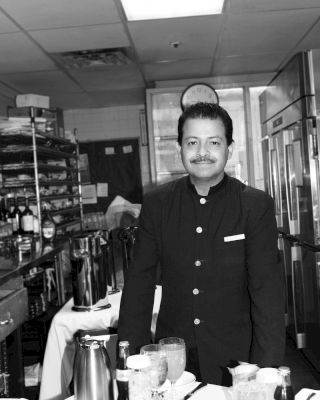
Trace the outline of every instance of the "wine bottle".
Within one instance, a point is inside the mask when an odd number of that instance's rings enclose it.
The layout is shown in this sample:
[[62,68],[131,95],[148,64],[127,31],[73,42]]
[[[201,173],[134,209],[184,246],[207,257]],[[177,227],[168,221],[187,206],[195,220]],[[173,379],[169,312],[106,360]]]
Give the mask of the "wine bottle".
[[5,200],[6,200],[5,196],[1,196],[0,194],[0,221],[7,222],[8,214],[8,210],[6,208]]
[[14,193],[8,193],[7,195],[9,211],[8,220],[12,225],[12,228],[13,234],[19,234],[20,232],[20,221],[21,213],[18,207],[17,203],[17,199]]
[[51,215],[50,214],[49,209],[48,211],[45,205],[43,212],[41,228],[42,234],[44,241],[50,242],[54,240],[56,232],[56,225]]
[[129,346],[129,341],[119,341],[119,353],[117,361],[116,372],[116,378],[118,390],[118,400],[129,400],[128,378],[129,378],[128,374],[129,372],[127,366],[127,359],[130,355]]
[[21,215],[21,222],[22,232],[26,234],[33,234],[34,230],[34,220],[33,213],[29,207],[29,199],[27,196],[25,199],[25,208]]
[[291,383],[291,372],[289,367],[285,366],[282,366],[278,368],[278,372],[280,380],[279,384],[276,388],[275,390],[274,397],[275,400],[294,400],[294,396],[293,389]]

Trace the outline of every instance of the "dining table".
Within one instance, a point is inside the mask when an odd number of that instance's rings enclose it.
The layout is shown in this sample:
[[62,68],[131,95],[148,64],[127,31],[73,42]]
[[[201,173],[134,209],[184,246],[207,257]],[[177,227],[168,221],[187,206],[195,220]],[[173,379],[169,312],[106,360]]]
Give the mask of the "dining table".
[[[64,400],[71,396],[70,386],[73,376],[73,365],[76,348],[75,334],[81,330],[103,330],[117,327],[122,291],[119,291],[110,295],[106,294],[107,300],[110,304],[109,308],[96,311],[74,311],[73,308],[74,303],[72,298],[56,313],[52,320],[48,334],[43,363],[40,389],[39,400]],[[150,328],[152,337],[154,337],[157,318],[161,300],[161,286],[156,286],[155,291],[152,322]],[[101,303],[105,304],[106,299],[102,299]],[[98,302],[95,306],[99,306]]]

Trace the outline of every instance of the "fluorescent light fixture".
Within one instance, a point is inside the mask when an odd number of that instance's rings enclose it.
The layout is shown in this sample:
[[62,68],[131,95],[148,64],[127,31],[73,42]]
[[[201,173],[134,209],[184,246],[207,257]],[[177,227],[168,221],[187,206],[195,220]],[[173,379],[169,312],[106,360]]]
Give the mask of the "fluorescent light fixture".
[[224,0],[121,0],[128,21],[157,19],[172,18],[218,14],[222,13]]

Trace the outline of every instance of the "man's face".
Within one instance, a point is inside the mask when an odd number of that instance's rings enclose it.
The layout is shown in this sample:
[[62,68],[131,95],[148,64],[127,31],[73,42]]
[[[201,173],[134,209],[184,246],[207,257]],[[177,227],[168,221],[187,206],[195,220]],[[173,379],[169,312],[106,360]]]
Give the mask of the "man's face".
[[196,119],[188,119],[185,123],[183,129],[183,133],[181,149],[181,156],[183,164],[190,176],[191,180],[194,184],[198,183],[213,186],[220,182],[224,175],[224,169],[228,159],[231,155],[232,151],[232,145],[228,146],[225,133],[225,128],[220,118],[215,120],[198,118]]

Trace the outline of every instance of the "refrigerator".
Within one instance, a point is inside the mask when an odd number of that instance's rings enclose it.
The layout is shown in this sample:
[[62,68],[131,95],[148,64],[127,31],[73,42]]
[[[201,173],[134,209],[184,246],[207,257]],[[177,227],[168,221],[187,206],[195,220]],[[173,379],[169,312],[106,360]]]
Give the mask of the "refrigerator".
[[313,365],[320,371],[320,214],[319,210],[320,190],[319,159],[320,111],[320,50],[312,50],[295,54],[269,84],[259,97],[262,129],[263,162],[266,190],[274,198],[276,217],[279,234],[278,244],[283,262],[283,272],[285,277],[286,303],[285,319],[288,333]]

